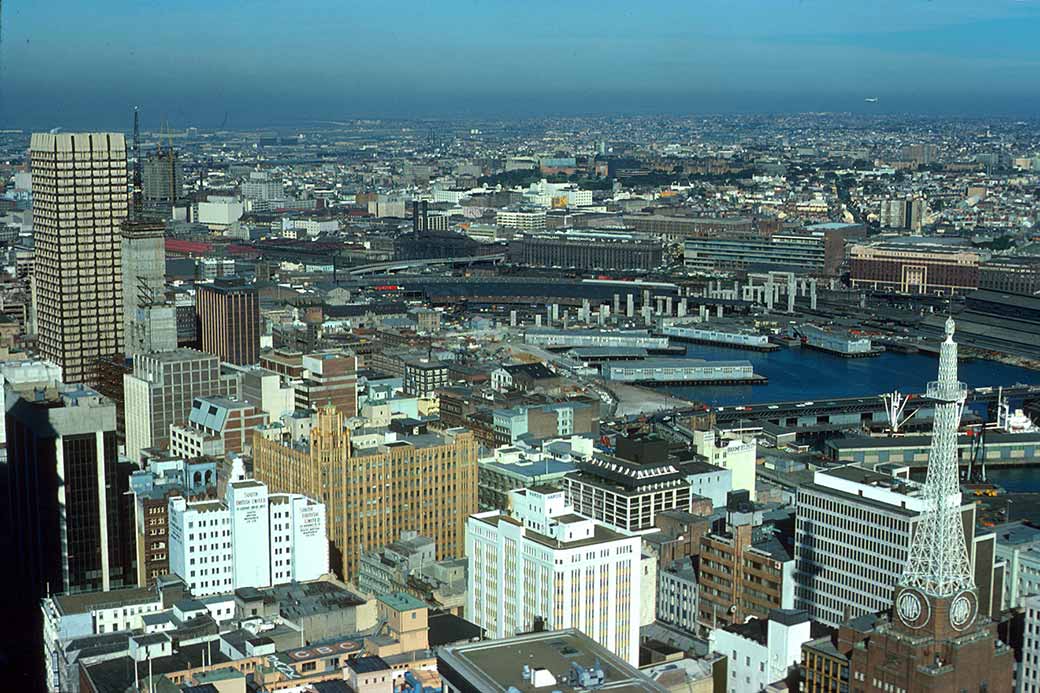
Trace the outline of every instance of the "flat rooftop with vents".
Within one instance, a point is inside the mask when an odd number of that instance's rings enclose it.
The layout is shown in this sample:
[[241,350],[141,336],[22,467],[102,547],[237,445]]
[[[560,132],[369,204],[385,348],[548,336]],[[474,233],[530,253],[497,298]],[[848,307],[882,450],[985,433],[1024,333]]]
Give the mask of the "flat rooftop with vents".
[[[526,634],[500,640],[484,641],[443,648],[438,652],[438,668],[447,693],[504,693],[512,688],[522,693],[537,691],[557,691],[564,693],[593,690],[615,693],[663,693],[667,690],[574,628]],[[580,670],[595,678],[597,669],[602,672],[602,683],[583,685],[576,677]]]

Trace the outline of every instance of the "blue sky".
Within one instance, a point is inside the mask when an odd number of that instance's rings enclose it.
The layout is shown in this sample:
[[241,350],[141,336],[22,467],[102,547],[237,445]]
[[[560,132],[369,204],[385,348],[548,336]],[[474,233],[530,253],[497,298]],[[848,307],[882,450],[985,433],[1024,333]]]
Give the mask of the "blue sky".
[[147,117],[168,117],[175,126],[215,127],[224,119],[238,126],[354,116],[419,116],[615,112],[681,112],[863,110],[865,96],[879,96],[878,111],[896,112],[1036,115],[1040,109],[1040,0],[690,0],[671,2],[441,0],[437,2],[356,2],[352,0],[241,1],[11,0],[4,4],[0,117],[7,123],[30,127],[111,125],[125,122],[128,107],[139,103]]

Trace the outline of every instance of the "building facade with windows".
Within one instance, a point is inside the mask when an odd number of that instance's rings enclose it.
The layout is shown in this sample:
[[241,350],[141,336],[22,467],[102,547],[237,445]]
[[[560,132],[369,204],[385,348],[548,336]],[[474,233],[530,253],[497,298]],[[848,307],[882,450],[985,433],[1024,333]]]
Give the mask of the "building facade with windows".
[[528,231],[510,243],[509,253],[511,261],[521,266],[613,271],[648,271],[661,266],[663,258],[663,243],[653,238],[629,232],[568,229],[564,230]]
[[691,565],[678,565],[658,572],[658,581],[656,607],[656,613],[658,620],[674,625],[691,633],[697,633],[698,595],[699,586],[696,572]]
[[[795,605],[808,611],[813,619],[834,627],[861,615],[877,613],[891,608],[893,589],[903,572],[910,547],[910,541],[925,504],[919,485],[909,481],[909,467],[893,465],[879,465],[876,470],[850,465],[816,473],[813,482],[799,487],[796,504],[795,551]],[[975,504],[962,504],[967,542],[979,591],[980,612],[990,614],[994,603],[998,610],[1003,589],[1003,568],[994,566],[995,538],[993,534],[975,534]]]
[[265,484],[245,477],[241,461],[237,461],[223,501],[217,500],[188,501],[183,497],[172,497],[169,502],[169,563],[171,572],[184,580],[194,596],[205,596],[233,591],[245,587],[261,588],[284,583],[314,580],[329,572],[329,555],[326,537],[326,510],[324,505],[302,495],[269,493]]
[[97,361],[122,352],[124,345],[123,294],[120,226],[127,215],[129,198],[126,143],[122,133],[33,133],[30,146],[35,264],[32,281],[39,352],[42,357],[62,367],[65,382],[97,385]]
[[1022,654],[1022,659],[1018,666],[1017,674],[1015,678],[1015,693],[1035,693],[1040,692],[1040,594],[1034,594],[1024,599],[1022,605],[1025,614],[1023,631]]
[[979,288],[980,276],[980,253],[970,250],[952,249],[937,245],[888,243],[869,245],[853,245],[849,252],[850,281],[853,288],[865,288],[875,290],[922,294],[943,294],[966,293]]
[[199,340],[202,350],[219,356],[221,360],[240,365],[256,364],[259,359],[260,335],[260,320],[258,292],[255,286],[247,284],[237,277],[216,279],[211,283],[197,285],[196,310],[199,329]]
[[140,355],[134,359],[134,371],[123,376],[126,424],[126,456],[133,460],[138,459],[142,450],[149,448],[164,449],[169,447],[170,424],[182,424],[188,420],[194,398],[212,396],[239,397],[239,377],[235,374],[222,374],[219,358],[212,354],[185,348],[172,351]]
[[447,385],[449,381],[449,372],[448,363],[436,360],[420,359],[406,362],[404,368],[404,389],[406,393],[420,397],[427,397],[433,394],[438,389]]
[[129,490],[129,477],[134,465],[120,462],[116,437],[116,409],[114,403],[89,388],[58,383],[17,397],[7,390],[6,414],[8,459],[6,467],[10,485],[9,510],[13,523],[9,528],[15,559],[11,568],[24,585],[24,594],[46,591],[71,593],[101,591],[135,585],[132,514],[134,505]]
[[1016,294],[1034,295],[1040,292],[1040,258],[1033,256],[1013,256],[1009,257],[994,257],[981,264],[979,289]]
[[[784,682],[788,676],[790,668],[799,663],[802,645],[810,639],[810,619],[804,611],[787,609],[776,609],[771,611],[767,619],[756,619],[712,630],[709,639],[709,650],[725,655],[728,660],[726,690],[730,693],[744,693],[754,691],[776,691],[789,690]],[[784,684],[774,688],[770,684]]]
[[619,657],[635,665],[638,661],[640,615],[640,538],[624,536],[574,513],[561,490],[533,488],[512,491],[509,515],[496,511],[474,515],[466,522],[466,553],[470,563],[466,615],[485,630],[490,638],[505,638],[533,630],[537,623],[544,623],[546,630],[577,628]]
[[600,455],[576,462],[577,472],[568,475],[564,481],[568,502],[577,513],[600,522],[621,533],[630,534],[656,531],[655,518],[658,512],[675,509],[689,511],[691,506],[691,488],[676,465],[666,460],[643,464],[618,457]]
[[253,447],[254,476],[276,491],[302,494],[324,503],[329,509],[328,527],[332,553],[331,564],[336,573],[345,579],[354,578],[363,547],[383,546],[396,540],[404,530],[412,530],[437,542],[438,559],[462,556],[466,517],[477,511],[478,444],[470,431],[458,427],[441,432],[407,436],[370,447],[354,447],[342,415],[331,405],[321,409],[306,441],[267,439],[257,432]]
[[294,385],[297,408],[315,411],[330,403],[334,405],[340,413],[349,418],[358,414],[357,394],[357,356],[348,352],[334,352],[330,351],[303,355],[301,361],[302,371],[298,380]]
[[748,500],[746,491],[738,491],[731,494],[726,510],[726,527],[718,531],[710,532],[701,537],[699,552],[699,588],[697,619],[705,629],[712,629],[724,624],[739,624],[751,618],[765,619],[773,609],[791,609],[795,603],[794,560],[782,542],[763,528],[761,511]]
[[229,453],[250,454],[254,430],[268,423],[267,413],[251,402],[220,397],[199,397],[194,400],[186,422],[182,425],[170,425],[170,453],[189,459],[209,455],[219,457]]

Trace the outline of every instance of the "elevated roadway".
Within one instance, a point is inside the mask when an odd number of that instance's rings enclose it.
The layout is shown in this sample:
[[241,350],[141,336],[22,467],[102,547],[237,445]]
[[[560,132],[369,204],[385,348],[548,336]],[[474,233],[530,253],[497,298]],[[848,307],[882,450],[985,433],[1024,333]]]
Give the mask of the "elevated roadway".
[[475,264],[503,262],[506,258],[505,253],[483,255],[403,260],[397,260],[345,268],[339,272],[344,275],[358,277],[368,275],[388,274],[405,270],[418,269],[440,266],[466,266]]

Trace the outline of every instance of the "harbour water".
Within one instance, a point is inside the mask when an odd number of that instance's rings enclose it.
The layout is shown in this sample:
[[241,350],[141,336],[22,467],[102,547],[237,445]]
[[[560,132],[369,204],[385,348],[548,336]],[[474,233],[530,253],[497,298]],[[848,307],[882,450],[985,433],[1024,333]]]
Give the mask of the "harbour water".
[[991,468],[987,470],[987,481],[1003,488],[1009,493],[1015,494],[1026,493],[1040,493],[1040,467],[1026,467]]
[[[755,372],[768,378],[768,384],[749,386],[680,386],[660,388],[676,396],[711,405],[729,405],[778,401],[812,401],[845,396],[868,396],[899,390],[905,393],[922,393],[928,381],[935,379],[938,362],[934,355],[887,352],[871,358],[848,359],[818,351],[799,348],[784,348],[776,352],[763,353],[713,346],[690,344],[686,350],[689,357],[711,360],[748,360],[753,364]],[[984,360],[971,360],[960,363],[960,378],[971,387],[1040,383],[1040,371]]]

